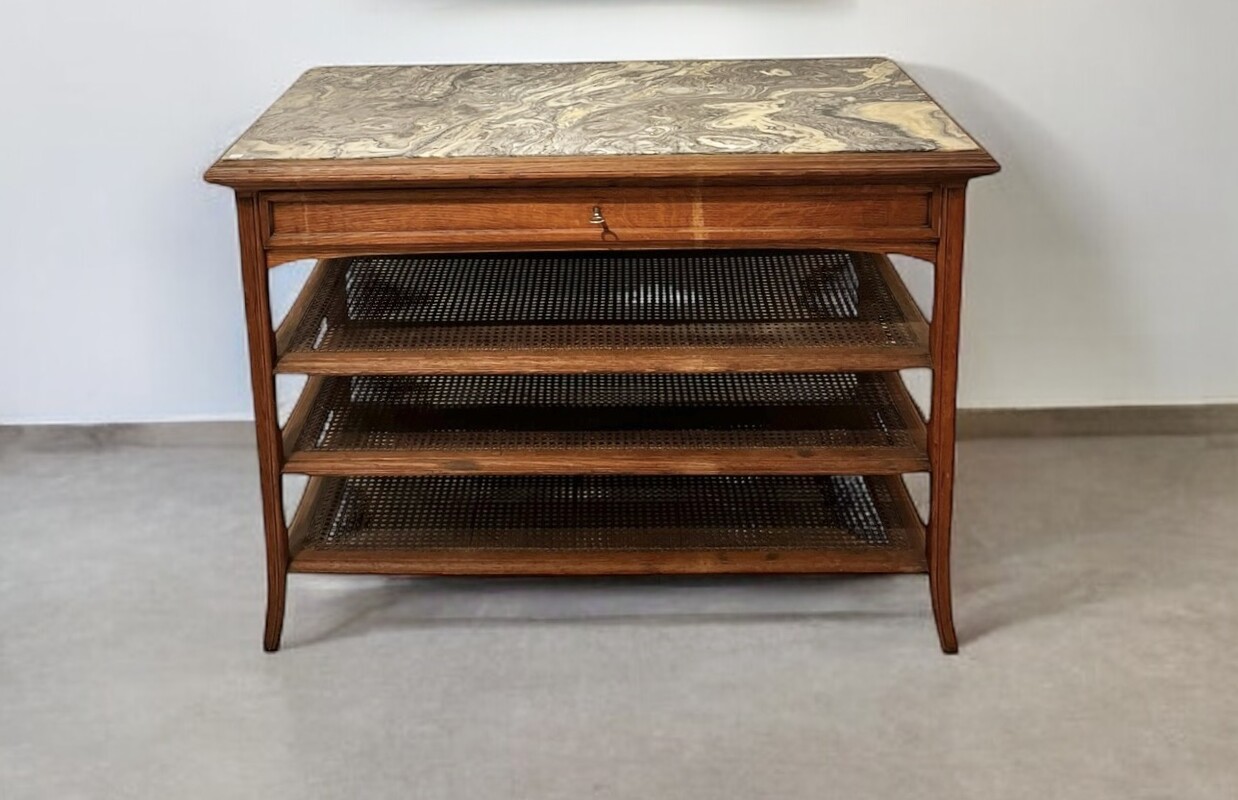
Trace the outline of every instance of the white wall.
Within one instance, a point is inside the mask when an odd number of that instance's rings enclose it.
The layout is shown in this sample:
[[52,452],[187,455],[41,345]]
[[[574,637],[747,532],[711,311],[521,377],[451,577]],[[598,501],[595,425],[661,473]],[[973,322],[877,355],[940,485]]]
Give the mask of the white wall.
[[318,64],[850,55],[886,54],[899,60],[999,157],[1006,171],[974,184],[966,293],[961,403],[975,408],[1238,401],[1238,265],[1229,236],[1238,224],[1238,61],[1232,39],[1238,20],[1232,0],[683,0],[214,0],[202,3],[64,0],[6,0],[0,37],[0,221],[4,256],[0,289],[0,422],[125,421],[245,417],[250,414],[231,195],[199,180],[209,163],[302,69]]

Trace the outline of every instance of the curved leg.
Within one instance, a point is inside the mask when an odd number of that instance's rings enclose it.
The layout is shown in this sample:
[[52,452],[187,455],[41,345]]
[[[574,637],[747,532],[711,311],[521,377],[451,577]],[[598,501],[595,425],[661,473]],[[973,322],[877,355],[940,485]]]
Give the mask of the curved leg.
[[288,534],[283,509],[281,469],[284,456],[278,417],[274,378],[275,341],[270,306],[267,266],[260,234],[257,202],[253,195],[237,193],[237,204],[241,249],[242,281],[245,302],[264,527],[266,547],[268,596],[264,636],[264,649],[270,653],[279,649],[282,630],[289,557]]
[[950,501],[950,490],[938,490],[938,482],[934,481],[932,492],[933,508],[928,528],[929,541],[936,544],[930,545],[929,560],[929,580],[932,606],[942,652],[950,654],[957,653],[958,643],[953,618],[949,547],[949,512],[945,515],[947,519],[942,522],[940,510],[943,505],[948,508]]
[[934,297],[930,336],[933,369],[931,415],[929,422],[929,442],[931,501],[926,541],[932,605],[941,647],[945,653],[957,653],[958,645],[953,619],[950,571],[950,548],[955,458],[955,428],[959,323],[962,284],[963,234],[965,211],[965,189],[960,186],[944,189],[941,236],[934,266]]
[[285,613],[287,574],[286,570],[280,570],[278,575],[273,572],[268,572],[268,593],[264,637],[264,650],[268,652],[274,652],[279,650]]

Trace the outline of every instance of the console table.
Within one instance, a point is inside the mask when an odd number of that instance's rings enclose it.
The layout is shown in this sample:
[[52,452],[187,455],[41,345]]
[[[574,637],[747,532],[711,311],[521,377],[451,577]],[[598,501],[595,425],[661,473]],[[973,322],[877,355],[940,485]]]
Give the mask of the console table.
[[[998,164],[892,61],[878,58],[317,68],[306,73],[210,168],[205,178],[235,190],[265,530],[268,588],[264,648],[279,649],[289,572],[409,575],[568,575],[572,574],[926,572],[941,647],[955,653],[949,562],[965,191],[969,179],[998,171]],[[296,302],[279,325],[272,318],[267,276],[273,267],[308,258],[318,260]],[[892,269],[888,253],[932,262],[935,290],[929,323]],[[932,370],[931,412],[927,421],[907,394],[899,370]],[[277,372],[310,376],[295,407],[281,425],[275,389]],[[901,475],[920,471],[930,473],[930,511],[924,524],[910,501]],[[311,476],[294,514],[285,518],[283,479],[290,474]]]

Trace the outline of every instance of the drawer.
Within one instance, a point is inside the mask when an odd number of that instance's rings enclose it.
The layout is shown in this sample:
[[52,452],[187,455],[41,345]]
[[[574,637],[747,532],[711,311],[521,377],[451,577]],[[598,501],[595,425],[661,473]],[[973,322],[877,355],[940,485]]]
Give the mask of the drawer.
[[884,187],[750,186],[742,187],[578,187],[525,190],[489,189],[276,193],[263,196],[267,248],[319,255],[447,249],[571,248],[721,246],[820,245],[882,240],[916,241],[934,238],[936,229],[935,196],[931,188]]

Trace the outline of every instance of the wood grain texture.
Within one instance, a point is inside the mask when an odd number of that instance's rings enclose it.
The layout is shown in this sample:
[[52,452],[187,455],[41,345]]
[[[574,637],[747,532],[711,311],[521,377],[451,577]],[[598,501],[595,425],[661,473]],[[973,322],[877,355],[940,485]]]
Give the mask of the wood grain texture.
[[301,550],[309,529],[312,524],[312,516],[319,507],[324,489],[322,478],[311,477],[307,481],[288,528],[289,553],[295,553]]
[[312,299],[320,290],[324,280],[330,271],[330,264],[326,261],[318,261],[310,272],[293,303],[276,329],[275,338],[276,354],[282,353],[288,348],[291,338],[304,316],[307,307]]
[[[236,188],[267,553],[268,599],[264,645],[270,651],[280,646],[287,571],[427,575],[543,575],[848,572],[928,572],[934,614],[943,651],[958,650],[951,605],[950,551],[965,185],[969,179],[998,171],[996,160],[979,148],[914,152],[779,152],[384,158],[243,158],[215,163],[206,180]],[[907,347],[689,347],[634,349],[432,349],[398,351],[288,352],[323,269],[320,264],[277,332],[272,332],[266,268],[298,259],[410,253],[750,247],[847,249],[908,255],[934,261],[936,291],[930,324],[884,258],[878,262],[916,342]],[[919,422],[911,428],[915,451],[894,456],[838,447],[817,451],[703,450],[676,458],[644,452],[493,452],[299,453],[293,448],[321,382],[312,377],[282,436],[277,423],[273,377],[276,371],[321,375],[550,372],[757,372],[886,371],[921,367],[933,369],[932,412],[926,425],[895,374],[888,375],[901,413]],[[313,476],[289,528],[282,513],[282,471],[311,474],[622,473],[898,472],[926,467],[932,476],[927,534],[916,518],[911,549],[856,551],[709,551],[603,552],[458,549],[409,551],[307,549],[303,543],[325,479]],[[902,512],[916,517],[901,481],[893,478]],[[875,106],[860,113],[870,123],[886,112]],[[589,224],[595,204],[607,225]]]
[[[748,342],[723,346],[716,332],[689,326],[676,326],[672,337],[664,325],[625,323],[594,323],[572,327],[523,321],[520,325],[474,324],[451,332],[450,343],[425,334],[409,339],[422,345],[370,349],[373,341],[418,329],[397,327],[370,331],[359,323],[354,332],[342,314],[347,301],[338,276],[328,285],[314,278],[281,325],[276,339],[281,343],[277,368],[279,372],[327,375],[382,375],[563,372],[775,372],[886,371],[929,366],[928,324],[885,255],[871,256],[876,275],[859,283],[861,310],[894,302],[888,320],[867,309],[857,318],[818,322],[737,323],[731,338]],[[302,301],[314,291],[322,294],[318,306],[326,305],[332,329],[329,346],[307,346],[306,331],[319,331],[319,320],[304,317],[310,304]]]
[[288,462],[296,456],[297,442],[301,435],[311,410],[318,399],[323,384],[324,378],[320,376],[310,376],[302,390],[294,407],[283,427],[282,445],[284,456],[284,472],[296,472],[288,469]]
[[876,253],[874,261],[885,285],[889,288],[890,292],[904,317],[916,325],[924,325],[924,330],[927,336],[928,328],[928,323],[919,305],[911,295],[906,285],[894,267],[888,256],[883,253]]
[[926,367],[930,364],[927,346],[887,347],[868,346],[752,348],[666,348],[637,350],[570,348],[551,350],[459,350],[308,352],[287,353],[278,360],[279,373],[331,375],[403,375],[426,374],[572,372],[792,372],[880,371]]
[[[799,549],[639,550],[561,550],[452,547],[454,548],[391,550],[300,547],[294,552],[290,568],[292,572],[403,575],[462,575],[485,576],[543,575],[549,576],[586,575],[855,573],[924,573],[926,568],[923,527],[900,478],[878,479],[888,483],[895,505],[893,522],[906,532],[906,546],[878,548]],[[296,542],[307,541],[321,478],[311,478],[305,501],[295,517],[291,537]]]
[[921,448],[852,447],[729,449],[609,449],[605,450],[535,449],[482,450],[348,451],[294,452],[283,469],[288,473],[315,475],[394,475],[467,474],[522,475],[620,474],[639,475],[710,475],[897,474],[927,470],[929,461]]
[[[365,430],[349,429],[347,444],[316,450],[316,440],[326,432],[315,427],[304,449],[297,448],[307,418],[328,419],[334,401],[320,395],[321,377],[311,377],[285,427],[285,473],[315,475],[571,475],[575,474],[708,475],[897,474],[928,470],[927,439],[924,422],[897,373],[881,373],[878,379],[888,393],[891,412],[881,412],[883,429],[891,432],[886,443],[858,443],[855,438],[827,444],[702,446],[669,445],[653,426],[642,437],[649,446],[595,446],[593,441],[546,447],[528,443],[531,430],[579,430],[584,440],[597,425],[599,438],[619,422],[597,423],[603,409],[585,406],[569,409],[555,405],[553,413],[531,406],[520,409],[518,431],[505,439],[502,433],[490,434],[486,448],[437,440],[432,447],[391,446],[392,424],[405,433],[415,430],[436,430],[440,425],[458,433],[467,430],[496,430],[507,417],[495,416],[495,409],[475,409],[445,422],[446,410],[409,407],[403,413],[366,416]],[[710,411],[708,424],[699,408],[683,414],[693,429],[742,418],[746,427],[765,423],[772,432],[810,424],[863,435],[868,429],[853,429],[851,410],[822,407],[811,411],[811,418],[786,414],[786,409],[766,407],[756,416],[745,414],[746,409]],[[563,415],[591,415],[563,426]],[[660,408],[647,408],[638,413],[657,414]],[[545,428],[529,427],[534,419]]]
[[[270,251],[381,247],[409,250],[424,247],[474,248],[495,241],[509,248],[613,248],[633,244],[647,247],[707,243],[814,245],[857,239],[922,241],[936,238],[933,193],[929,187],[827,187],[803,186],[699,188],[687,187],[643,188],[606,186],[515,191],[444,190],[313,193],[274,193],[263,197],[269,204],[269,235],[265,244]],[[603,223],[594,222],[595,209]]]
[[283,457],[274,380],[275,340],[270,306],[268,274],[262,249],[257,199],[253,195],[237,194],[237,207],[242,273],[253,397],[266,547],[268,596],[263,648],[269,652],[278,650],[282,634],[289,558],[288,537],[283,509],[282,472]]
[[375,188],[532,186],[595,185],[635,186],[797,183],[825,185],[946,182],[996,173],[1000,165],[983,149],[965,152],[879,153],[843,153],[819,155],[703,155],[487,158],[282,160],[218,162],[207,171],[206,180],[238,189],[261,190],[371,189]]
[[377,244],[358,240],[346,245],[287,248],[267,251],[267,265],[273,267],[300,260],[357,256],[401,255],[447,253],[488,253],[535,249],[544,252],[638,250],[719,250],[758,247],[762,249],[795,249],[812,248],[900,254],[931,261],[937,252],[936,239],[919,241],[892,239],[880,240],[840,236],[836,239],[817,239],[805,242],[761,238],[754,241],[738,235],[733,239],[725,239],[630,242],[619,244],[603,240],[584,242],[543,242],[534,248],[526,242],[517,248],[499,236],[479,234],[462,241],[446,243],[394,244]]
[[945,196],[943,233],[934,267],[935,275],[934,307],[930,335],[933,369],[931,414],[928,427],[929,443],[931,499],[927,536],[930,588],[935,619],[942,649],[947,653],[957,653],[958,643],[953,620],[950,560],[955,453],[956,402],[965,216],[965,186],[947,188]]
[[399,575],[552,576],[722,574],[924,573],[924,552],[910,549],[895,551],[856,552],[846,551],[652,551],[606,552],[528,551],[492,549],[471,551],[442,550],[360,551],[300,551],[291,564],[291,572]]
[[[908,391],[900,374],[896,372],[884,372],[882,377],[888,385],[890,394],[903,420],[907,422],[907,427],[911,435],[916,448],[925,452],[927,465],[928,438],[926,420]],[[900,472],[908,472],[921,471],[917,469],[907,469]]]

